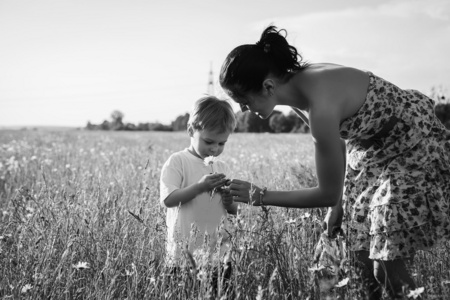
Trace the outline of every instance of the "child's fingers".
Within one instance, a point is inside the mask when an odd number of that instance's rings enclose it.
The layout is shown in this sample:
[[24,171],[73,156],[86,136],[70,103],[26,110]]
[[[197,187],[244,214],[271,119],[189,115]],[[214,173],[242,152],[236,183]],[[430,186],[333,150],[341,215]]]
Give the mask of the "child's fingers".
[[217,178],[225,178],[225,175],[222,173],[212,173],[214,174],[210,174],[209,177],[212,178],[216,179]]

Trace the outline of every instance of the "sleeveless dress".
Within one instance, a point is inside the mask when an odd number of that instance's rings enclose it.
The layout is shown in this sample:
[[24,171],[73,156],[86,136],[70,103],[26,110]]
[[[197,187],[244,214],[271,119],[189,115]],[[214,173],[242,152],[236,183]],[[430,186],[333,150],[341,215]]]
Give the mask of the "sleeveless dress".
[[341,137],[347,141],[347,166],[343,199],[345,228],[349,241],[349,250],[357,251],[361,250],[370,251],[370,259],[389,260],[412,257],[416,250],[426,250],[439,244],[450,238],[450,131],[446,130],[434,113],[434,101],[416,90],[403,90],[379,77],[369,72],[370,82],[365,102],[355,115],[343,121],[340,126]]

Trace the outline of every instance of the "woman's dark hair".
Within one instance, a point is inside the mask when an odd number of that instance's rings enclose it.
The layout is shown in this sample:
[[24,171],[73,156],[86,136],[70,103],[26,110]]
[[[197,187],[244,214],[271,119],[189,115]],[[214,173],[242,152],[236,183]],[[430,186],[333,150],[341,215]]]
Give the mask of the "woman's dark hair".
[[284,80],[289,80],[295,72],[306,67],[306,66],[296,48],[288,44],[286,39],[287,33],[285,29],[279,30],[274,26],[269,26],[263,32],[259,41],[255,44],[238,46],[229,53],[222,66],[219,79],[221,85],[231,98],[237,102],[243,101],[244,96],[249,92],[258,92],[262,88],[262,84],[267,75],[271,73]]

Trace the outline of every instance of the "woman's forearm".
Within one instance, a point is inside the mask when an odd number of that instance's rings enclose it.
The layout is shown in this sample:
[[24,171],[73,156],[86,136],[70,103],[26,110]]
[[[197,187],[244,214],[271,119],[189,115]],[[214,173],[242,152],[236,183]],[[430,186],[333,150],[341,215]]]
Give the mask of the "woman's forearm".
[[278,206],[282,207],[305,208],[326,207],[330,207],[335,206],[339,204],[341,198],[339,193],[329,194],[325,194],[317,187],[313,188],[308,188],[299,190],[289,191],[266,191],[263,198],[263,205]]

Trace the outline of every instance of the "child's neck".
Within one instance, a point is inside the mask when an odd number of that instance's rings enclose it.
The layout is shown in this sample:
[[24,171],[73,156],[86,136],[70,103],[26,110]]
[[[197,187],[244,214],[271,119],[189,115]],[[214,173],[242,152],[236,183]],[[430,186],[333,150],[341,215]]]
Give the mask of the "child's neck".
[[190,153],[194,156],[198,158],[203,160],[204,159],[200,157],[196,152],[196,151],[190,148],[187,149],[189,153]]

